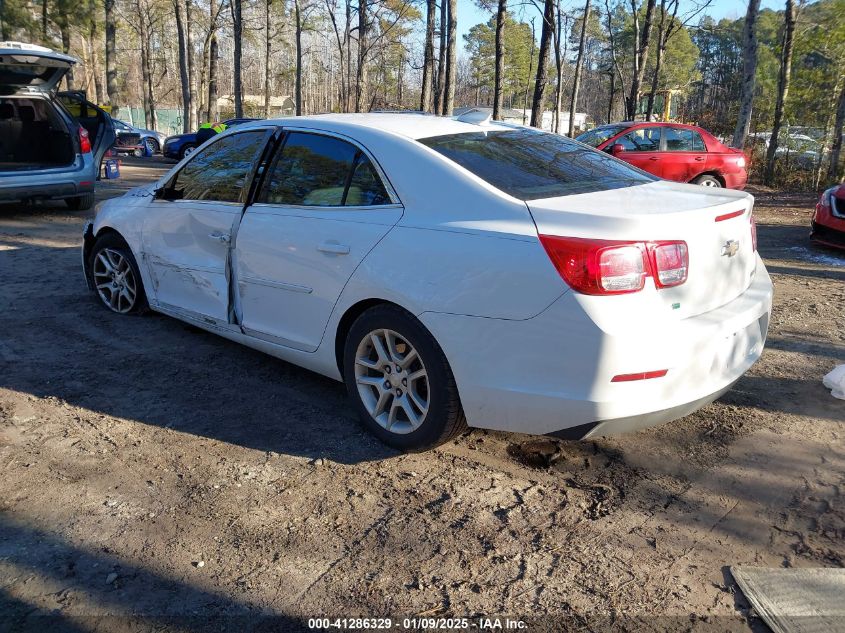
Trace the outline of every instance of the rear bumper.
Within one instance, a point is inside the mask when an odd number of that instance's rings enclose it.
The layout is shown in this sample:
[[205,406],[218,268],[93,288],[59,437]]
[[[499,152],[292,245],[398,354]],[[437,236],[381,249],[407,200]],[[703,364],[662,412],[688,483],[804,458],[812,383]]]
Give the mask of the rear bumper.
[[66,168],[49,170],[9,172],[0,176],[0,201],[12,201],[65,198],[83,195],[94,191],[97,173],[91,154],[85,154],[81,160],[77,157],[77,163]]
[[743,170],[742,172],[726,174],[723,174],[726,188],[741,190],[745,189],[747,182],[747,172]]
[[[633,319],[627,328],[604,331],[580,308],[573,292],[565,294],[540,315],[523,322],[426,313],[419,316],[441,344],[451,364],[467,419],[471,426],[517,432],[579,438],[619,433],[667,422],[689,414],[720,396],[758,360],[763,350],[771,310],[772,283],[762,262],[758,260],[757,273],[745,292],[727,304],[709,312],[680,320]],[[626,382],[611,382],[615,375],[668,368],[664,377]]]

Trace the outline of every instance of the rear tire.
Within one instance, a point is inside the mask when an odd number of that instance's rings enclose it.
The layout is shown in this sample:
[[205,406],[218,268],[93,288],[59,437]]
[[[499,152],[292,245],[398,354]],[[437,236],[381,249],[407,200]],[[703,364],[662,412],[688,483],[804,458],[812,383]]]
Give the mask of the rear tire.
[[131,250],[123,239],[115,233],[108,233],[97,239],[93,247],[88,262],[88,273],[90,282],[100,302],[110,310],[119,314],[130,315],[142,314],[148,310],[148,304],[143,283],[137,263]]
[[719,179],[711,175],[703,175],[696,178],[693,182],[695,184],[708,187],[718,188],[722,188],[723,186]]
[[94,205],[95,197],[93,192],[78,197],[66,198],[65,201],[68,207],[73,211],[88,210]]
[[404,451],[421,451],[445,443],[468,428],[460,402],[457,386],[445,355],[435,339],[414,316],[396,306],[380,305],[366,311],[355,320],[346,338],[343,357],[344,379],[350,397],[364,426],[385,444]]

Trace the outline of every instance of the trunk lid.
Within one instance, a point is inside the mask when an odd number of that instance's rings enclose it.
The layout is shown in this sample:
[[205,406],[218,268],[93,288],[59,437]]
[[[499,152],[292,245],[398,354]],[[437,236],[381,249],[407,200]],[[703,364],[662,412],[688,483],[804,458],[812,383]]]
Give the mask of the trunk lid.
[[74,57],[39,46],[25,43],[5,41],[0,43],[0,92],[10,93],[25,90],[48,92],[54,91],[63,77],[77,61]]
[[584,238],[627,241],[683,240],[688,244],[689,263],[688,280],[680,286],[656,290],[652,280],[647,280],[644,292],[654,293],[661,304],[679,319],[703,313],[726,304],[744,292],[750,286],[756,267],[757,258],[752,245],[751,226],[752,196],[743,192],[663,181],[657,181],[639,186],[526,202],[540,234]]

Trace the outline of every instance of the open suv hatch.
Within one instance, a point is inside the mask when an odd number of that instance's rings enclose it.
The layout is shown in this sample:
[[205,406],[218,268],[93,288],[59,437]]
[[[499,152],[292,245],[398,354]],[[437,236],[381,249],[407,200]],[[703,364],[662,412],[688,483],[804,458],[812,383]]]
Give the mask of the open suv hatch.
[[90,208],[94,201],[94,183],[100,173],[100,164],[107,149],[114,143],[115,133],[110,117],[100,108],[86,100],[81,92],[56,92],[56,88],[69,69],[77,62],[76,58],[39,46],[15,42],[0,42],[0,203],[40,199],[64,199],[73,210]]

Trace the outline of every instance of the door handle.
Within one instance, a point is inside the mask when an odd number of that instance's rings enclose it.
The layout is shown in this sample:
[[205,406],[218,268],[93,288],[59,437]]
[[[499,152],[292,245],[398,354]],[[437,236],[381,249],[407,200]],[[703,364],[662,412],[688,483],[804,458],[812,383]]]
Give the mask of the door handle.
[[347,245],[340,244],[336,242],[330,242],[326,241],[317,246],[317,250],[327,253],[341,255],[349,254],[351,248]]
[[655,161],[659,160],[659,157],[655,156],[653,156],[648,159],[651,161]]
[[210,238],[221,243],[229,243],[231,239],[231,235],[218,232],[214,232],[209,235],[209,239]]
[[703,157],[695,157],[695,159],[694,160],[698,162],[702,162],[706,159]]

